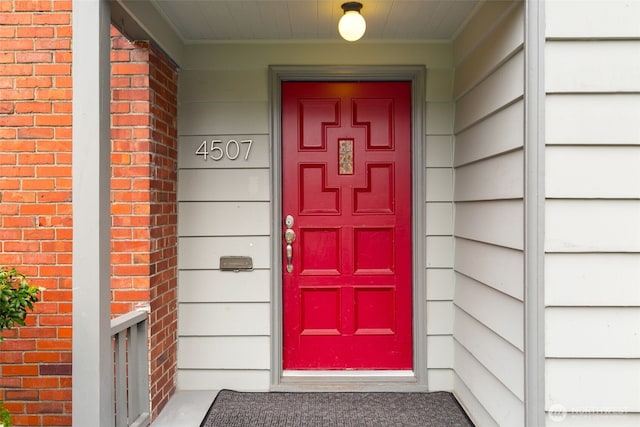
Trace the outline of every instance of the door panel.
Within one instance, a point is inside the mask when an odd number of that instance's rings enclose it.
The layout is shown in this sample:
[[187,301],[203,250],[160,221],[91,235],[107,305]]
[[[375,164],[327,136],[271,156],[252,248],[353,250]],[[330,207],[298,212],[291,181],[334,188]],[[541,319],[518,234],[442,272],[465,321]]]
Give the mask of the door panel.
[[[283,235],[283,369],[412,369],[411,140],[411,88],[409,82],[284,82],[282,88],[283,214],[293,217],[291,229],[296,234],[288,249]],[[292,261],[288,270],[288,255]]]

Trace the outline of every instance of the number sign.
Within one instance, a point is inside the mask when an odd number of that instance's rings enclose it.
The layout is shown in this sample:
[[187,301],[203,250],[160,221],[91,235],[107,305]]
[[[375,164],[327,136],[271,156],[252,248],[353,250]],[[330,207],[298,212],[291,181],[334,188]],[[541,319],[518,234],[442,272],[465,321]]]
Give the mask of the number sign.
[[[233,139],[226,141],[213,139],[212,141],[203,140],[199,147],[196,149],[195,154],[202,157],[204,161],[212,160],[217,161],[221,160],[225,157],[230,160],[238,160],[241,156],[246,162],[249,158],[253,141],[254,140],[242,140],[238,142],[237,140]],[[244,150],[244,155],[242,156],[241,155]]]

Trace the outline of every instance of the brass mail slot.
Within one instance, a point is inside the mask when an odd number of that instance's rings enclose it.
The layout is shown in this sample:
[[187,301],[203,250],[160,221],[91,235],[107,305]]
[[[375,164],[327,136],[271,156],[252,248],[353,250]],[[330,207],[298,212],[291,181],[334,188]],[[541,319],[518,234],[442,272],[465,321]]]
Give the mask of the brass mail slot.
[[253,265],[252,258],[247,256],[220,256],[220,271],[232,271],[236,272],[243,271],[253,271]]

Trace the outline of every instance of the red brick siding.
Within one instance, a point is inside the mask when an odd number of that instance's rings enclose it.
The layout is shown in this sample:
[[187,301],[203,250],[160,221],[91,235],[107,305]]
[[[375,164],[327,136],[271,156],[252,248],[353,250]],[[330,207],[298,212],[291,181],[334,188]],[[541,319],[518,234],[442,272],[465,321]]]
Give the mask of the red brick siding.
[[111,311],[113,316],[129,312],[139,305],[148,305],[150,300],[150,254],[151,250],[150,233],[151,219],[149,215],[151,205],[149,186],[152,169],[149,150],[151,120],[149,116],[150,104],[148,43],[132,43],[112,27],[111,76],[111,98],[112,145],[111,164],[112,170],[111,189],[111,211],[112,215],[111,242],[111,301]]
[[27,326],[4,333],[7,338],[0,346],[0,397],[12,413],[15,425],[71,425],[71,258],[72,239],[71,187],[71,1],[0,1],[0,265],[17,267],[31,278],[33,284],[47,288],[32,314],[27,318]]
[[178,75],[177,66],[153,44],[150,49],[150,71],[152,134],[152,152],[153,170],[151,182],[151,244],[151,313],[150,317],[151,361],[151,396],[152,418],[156,417],[175,391],[177,367],[177,259],[178,232],[177,227],[177,97]]

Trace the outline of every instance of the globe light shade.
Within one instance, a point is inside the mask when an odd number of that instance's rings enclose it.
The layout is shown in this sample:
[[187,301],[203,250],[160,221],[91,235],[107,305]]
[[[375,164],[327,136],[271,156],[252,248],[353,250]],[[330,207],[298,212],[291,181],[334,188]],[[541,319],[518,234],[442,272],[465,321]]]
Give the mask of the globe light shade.
[[366,28],[366,23],[364,17],[359,12],[359,10],[363,5],[356,3],[359,7],[357,9],[351,10],[344,7],[350,3],[346,3],[342,6],[345,12],[339,21],[338,28],[340,34],[346,41],[355,41],[360,39],[364,35]]

